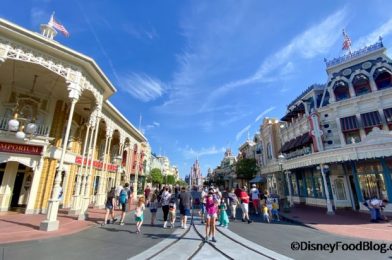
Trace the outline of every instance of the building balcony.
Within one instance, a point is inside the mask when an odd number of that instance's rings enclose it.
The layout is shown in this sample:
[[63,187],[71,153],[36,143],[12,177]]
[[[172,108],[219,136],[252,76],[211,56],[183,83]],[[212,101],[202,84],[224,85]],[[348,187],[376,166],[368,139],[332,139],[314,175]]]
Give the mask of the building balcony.
[[[48,125],[40,124],[35,123],[36,127],[31,133],[25,135],[28,137],[29,137],[29,135],[35,136],[48,137],[49,133],[49,127]],[[0,130],[3,131],[12,132],[10,131],[9,130],[9,121],[13,118],[5,117],[0,117]],[[24,129],[18,128],[25,131],[26,131],[26,129],[28,122],[24,120],[19,120],[20,124],[20,128],[22,126],[24,126]]]

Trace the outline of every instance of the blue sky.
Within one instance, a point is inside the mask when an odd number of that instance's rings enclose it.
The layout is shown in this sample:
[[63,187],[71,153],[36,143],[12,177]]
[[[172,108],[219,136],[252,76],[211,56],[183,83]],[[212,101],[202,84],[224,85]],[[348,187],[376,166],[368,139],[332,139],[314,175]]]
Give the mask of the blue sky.
[[324,58],[331,59],[342,55],[342,29],[346,30],[352,40],[353,50],[375,42],[381,34],[388,49],[392,48],[392,16],[388,10],[392,10],[392,1],[360,1],[300,1],[229,0],[203,1],[172,0],[158,1],[54,1],[46,0],[19,1],[3,0],[0,16],[32,31],[39,31],[39,24],[48,22],[51,12],[56,11],[56,18],[70,31],[70,38],[59,36],[55,39],[65,45],[93,58],[119,91],[110,100],[137,128],[142,115],[141,126],[155,153],[168,156],[172,164],[179,166],[181,176],[187,175],[193,162],[198,156],[204,176],[209,167],[213,168],[219,165],[226,147],[230,147],[236,155],[239,146],[246,140],[248,132],[253,136],[265,116],[281,118],[285,114],[286,106],[311,84],[327,82]]

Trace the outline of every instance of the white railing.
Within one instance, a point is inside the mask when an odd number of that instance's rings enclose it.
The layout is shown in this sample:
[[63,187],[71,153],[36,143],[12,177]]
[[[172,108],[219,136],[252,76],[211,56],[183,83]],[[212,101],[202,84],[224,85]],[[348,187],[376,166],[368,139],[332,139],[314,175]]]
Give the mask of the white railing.
[[[33,132],[33,135],[40,136],[48,136],[49,134],[49,126],[42,124],[35,124],[37,125],[37,129],[36,130],[34,134]],[[8,131],[8,123],[11,118],[4,117],[0,117],[0,130],[7,131]]]

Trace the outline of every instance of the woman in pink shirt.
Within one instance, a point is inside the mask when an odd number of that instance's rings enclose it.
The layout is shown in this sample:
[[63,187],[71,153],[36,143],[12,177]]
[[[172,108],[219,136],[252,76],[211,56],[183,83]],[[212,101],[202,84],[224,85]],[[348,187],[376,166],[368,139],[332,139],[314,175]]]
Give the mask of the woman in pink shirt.
[[210,236],[212,237],[211,241],[216,243],[215,234],[215,223],[216,221],[219,202],[216,196],[213,188],[209,188],[209,193],[205,196],[206,218],[206,224],[205,228],[206,234],[205,241],[208,242]]

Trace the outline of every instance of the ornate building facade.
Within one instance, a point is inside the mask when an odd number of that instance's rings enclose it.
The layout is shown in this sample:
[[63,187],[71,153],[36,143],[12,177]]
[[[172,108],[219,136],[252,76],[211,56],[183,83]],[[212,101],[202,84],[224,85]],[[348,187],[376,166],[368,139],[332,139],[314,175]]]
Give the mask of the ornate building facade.
[[41,29],[45,36],[27,30],[0,18],[0,184],[0,211],[20,208],[27,214],[47,213],[47,220],[40,224],[43,230],[58,229],[57,213],[58,207],[69,208],[71,213],[82,219],[86,216],[88,206],[103,207],[106,192],[112,187],[125,182],[134,182],[135,193],[140,178],[144,173],[146,153],[150,149],[147,140],[107,99],[117,91],[93,59],[66,47],[53,40],[56,31],[48,25],[42,25]]
[[[367,210],[362,203],[367,199],[375,197],[382,199],[392,200],[392,116],[392,60],[386,55],[386,51],[381,40],[377,43],[331,61],[326,61],[328,80],[325,85],[313,85],[289,105],[286,115],[281,119],[287,123],[285,128],[281,129],[282,151],[286,158],[283,165],[288,183],[288,196],[291,203],[304,203],[310,205],[326,207],[329,214],[340,208],[351,208],[355,210]],[[385,210],[391,212],[392,208],[390,204]]]

